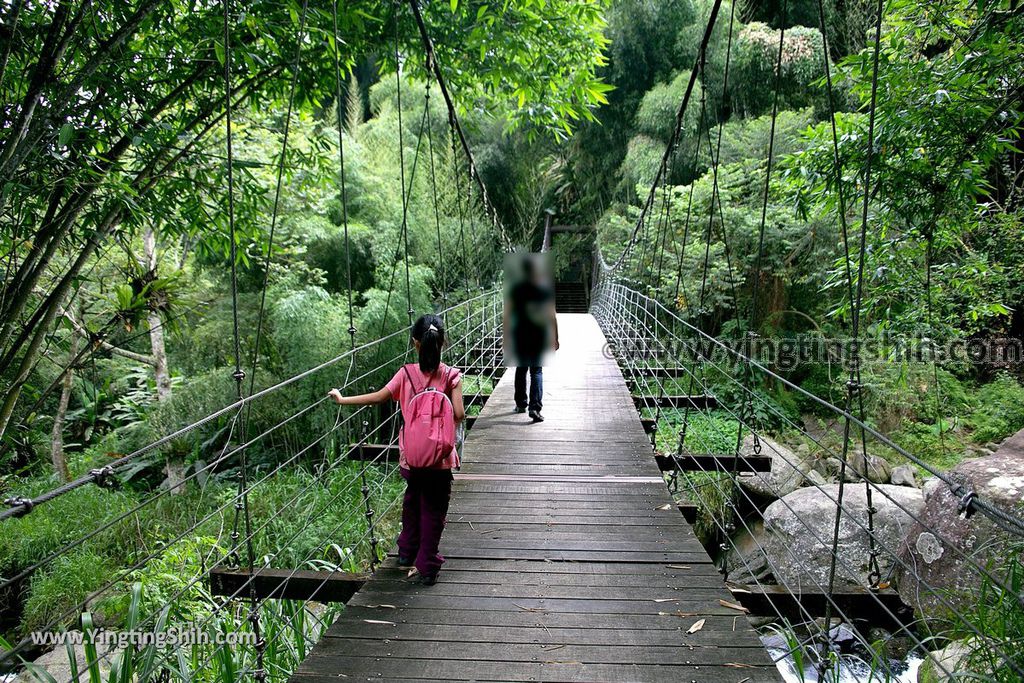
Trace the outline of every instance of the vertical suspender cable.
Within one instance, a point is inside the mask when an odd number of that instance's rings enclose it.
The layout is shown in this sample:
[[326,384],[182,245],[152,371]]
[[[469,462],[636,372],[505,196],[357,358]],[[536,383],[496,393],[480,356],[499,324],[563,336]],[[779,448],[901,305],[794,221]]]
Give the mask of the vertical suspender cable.
[[436,177],[436,170],[434,154],[434,144],[430,114],[430,81],[429,70],[426,85],[426,109],[428,144],[428,148],[430,167],[430,178],[436,231],[439,280],[442,302],[442,310],[447,309],[448,293],[447,288],[446,267],[442,239]]
[[[750,317],[750,326],[747,337],[750,344],[745,355],[749,358],[754,353],[753,342],[757,330],[760,287],[767,216],[774,152],[777,118],[779,105],[786,22],[788,11],[788,0],[783,0],[781,8],[780,33],[775,78],[775,84],[765,174],[765,181],[759,228],[758,247],[755,264]],[[738,425],[736,447],[737,453],[742,445],[743,433],[743,419]],[[748,420],[753,409],[752,396],[748,394],[744,413]],[[754,454],[760,453],[760,443],[757,433],[752,430]],[[746,370],[749,377],[750,371],[748,362]]]
[[[404,255],[408,321],[411,327],[413,320],[413,312],[411,293],[411,282],[409,264],[408,229],[408,196],[405,191],[404,135],[402,111],[402,80],[400,46],[399,13],[400,0],[395,0],[394,23],[394,51],[396,75],[396,91],[399,139],[400,182],[402,189],[402,208],[403,212],[400,236],[403,242]],[[410,194],[412,189],[410,185]]]
[[475,182],[480,193],[484,211],[490,220],[506,250],[510,251],[513,246],[498,217],[497,212],[490,200],[485,186],[480,176],[464,132],[456,114],[455,106],[450,94],[434,49],[433,42],[428,32],[417,0],[408,0],[418,27],[426,54],[427,65],[433,72],[449,113],[450,120],[461,144],[466,160],[470,176]]
[[[671,153],[680,136],[684,117],[687,110],[698,73],[699,65],[699,60],[692,71],[682,100],[676,114],[674,128],[669,142],[663,155],[647,198],[641,210],[641,214],[634,227],[628,245],[611,267],[614,271],[625,262],[637,240],[640,229],[644,226],[647,214],[653,204],[655,195],[658,187],[668,170],[668,164]],[[707,25],[699,47],[698,60],[705,54],[722,4],[722,0],[716,0],[711,8]]]
[[[236,235],[234,221],[234,204],[231,85],[230,0],[223,0],[223,31],[227,170],[228,188],[228,223],[230,244],[233,329],[233,338],[235,354],[235,370],[233,376],[235,380],[238,399],[242,398],[244,374],[241,368],[241,349],[238,320],[237,257]],[[255,638],[256,667],[253,673],[255,680],[260,683],[265,680],[264,658],[265,642],[262,637],[259,615],[259,605],[255,590],[255,582],[249,581],[249,610],[248,618]],[[252,538],[252,523],[248,504],[247,463],[246,452],[244,448],[240,454],[239,486],[246,536],[247,561],[250,577],[254,572],[255,556]],[[237,540],[237,523],[238,501],[236,501],[236,527],[232,537]],[[242,415],[240,407],[236,420]]]
[[341,215],[343,224],[346,271],[347,312],[349,325],[348,332],[350,339],[350,349],[354,349],[356,330],[354,325],[352,289],[353,285],[349,227],[347,205],[347,194],[345,168],[344,137],[344,130],[342,122],[342,95],[341,68],[338,25],[338,4],[341,0],[336,0],[332,5],[333,35],[336,87],[336,107],[338,134],[339,174],[341,209]]
[[[844,260],[847,276],[849,301],[851,309],[851,334],[854,342],[852,350],[845,408],[845,412],[849,415],[855,396],[858,402],[860,420],[864,418],[864,404],[860,381],[861,373],[858,343],[866,250],[867,222],[871,189],[870,185],[873,156],[881,29],[884,0],[879,0],[876,8],[875,41],[873,60],[872,85],[869,107],[869,120],[864,181],[864,198],[861,217],[858,268],[855,285],[850,259],[849,239],[845,213],[846,205],[842,182],[842,163],[839,152],[834,100],[823,0],[818,0],[819,26],[823,43],[823,59],[830,115],[833,151],[833,163],[840,221],[845,256]],[[844,430],[837,498],[837,508],[833,526],[832,549],[827,588],[829,596],[834,592],[837,567],[837,555],[842,515],[846,473],[850,446],[851,421],[847,416],[844,420]],[[869,584],[873,587],[881,580],[874,533],[874,511],[871,486],[868,478],[869,458],[864,430],[860,428],[864,472],[869,542]],[[827,631],[832,615],[832,606],[830,600],[826,605],[826,646],[831,647],[830,636]],[[818,672],[822,675],[826,659],[823,658]]]
[[[260,344],[265,313],[267,290],[269,282],[276,228],[278,223],[280,203],[290,130],[300,66],[308,9],[308,0],[304,0],[297,30],[297,41],[282,138],[282,144],[277,171],[274,200],[272,206],[271,222],[266,255],[264,262],[264,278],[261,290],[261,294],[249,380],[249,394],[253,393]],[[252,410],[250,405],[247,414]]]

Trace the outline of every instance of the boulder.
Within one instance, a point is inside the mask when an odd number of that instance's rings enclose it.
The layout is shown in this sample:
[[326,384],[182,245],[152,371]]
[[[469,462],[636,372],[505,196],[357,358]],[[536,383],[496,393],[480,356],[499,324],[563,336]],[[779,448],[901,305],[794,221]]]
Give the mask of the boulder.
[[918,488],[918,484],[916,475],[916,471],[913,465],[907,464],[903,464],[892,469],[890,480],[893,485]]
[[886,484],[890,482],[891,478],[891,465],[883,458],[873,455],[868,456],[867,477],[871,482],[878,484]]
[[[947,484],[936,478],[928,481],[924,488],[925,507],[918,521],[911,528],[901,549],[900,562],[895,575],[901,597],[908,604],[918,609],[925,618],[943,619],[950,607],[960,608],[971,604],[982,584],[983,573],[980,568],[990,565],[993,575],[999,576],[1015,537],[1000,527],[981,511],[967,517],[958,512],[958,500]],[[1003,446],[997,454],[962,462],[949,472],[949,478],[975,493],[979,498],[1013,515],[1024,515],[1024,449]],[[1019,539],[1015,552],[1020,553]]]
[[965,668],[965,660],[971,653],[970,641],[954,641],[941,650],[930,652],[924,659],[918,671],[918,683],[950,683],[955,680],[962,680],[958,676],[954,678],[954,674],[963,673]]
[[[752,495],[764,500],[775,500],[797,490],[803,484],[806,472],[813,468],[809,454],[800,455],[768,438],[760,436],[759,440],[761,445],[760,456],[772,456],[772,463],[770,472],[746,473],[737,477],[739,485]],[[750,457],[755,455],[753,435],[746,435],[740,450],[740,455]]]
[[[79,644],[73,646],[79,674],[77,682],[72,679],[72,673],[67,648],[64,644],[60,644],[50,651],[40,656],[33,662],[31,667],[25,669],[14,679],[14,683],[51,683],[44,675],[35,673],[31,669],[36,669],[46,673],[59,683],[66,683],[70,681],[74,683],[88,681],[89,677],[87,665],[87,659],[84,646]],[[99,654],[99,669],[102,681],[107,681],[111,663],[117,653],[117,649],[112,649],[101,640],[97,640],[97,650]],[[82,636],[81,631],[68,631],[69,637],[80,640]]]
[[763,550],[764,539],[764,524],[760,521],[752,521],[745,524],[738,524],[739,528],[732,536],[725,558],[726,565],[731,580],[741,583],[754,583],[763,581],[772,574],[766,556]]
[[816,470],[812,469],[806,475],[806,479],[809,484],[817,486],[827,486],[830,482],[826,477]]
[[1024,453],[1024,429],[1021,429],[1016,433],[1008,437],[1000,444],[999,449],[1005,449],[1011,452]]
[[848,463],[845,473],[845,481],[850,482],[862,481],[866,477],[870,481],[877,484],[889,483],[891,474],[891,467],[886,460],[878,456],[869,454],[865,460],[863,452],[854,452],[852,448],[848,456]]
[[[879,456],[869,455],[867,459],[867,467],[865,467],[863,453],[855,452],[851,449],[848,454],[844,477],[844,481],[849,482],[863,481],[866,470],[867,478],[874,483],[884,484],[890,482],[891,468],[888,462]],[[843,470],[841,459],[834,457],[828,457],[822,461],[818,468],[826,477],[838,479]]]
[[837,458],[833,457],[829,457],[819,461],[820,465],[818,468],[821,473],[830,478],[838,478],[842,465],[841,461]]
[[[832,553],[832,542],[839,486],[835,484],[819,488],[809,487],[798,490],[769,505],[764,514],[765,534],[764,544],[772,572],[781,584],[827,585]],[[872,502],[875,507],[874,524],[878,561],[884,578],[893,564],[893,553],[901,544],[912,524],[911,514],[920,515],[924,505],[922,492],[916,489],[886,485],[872,486]],[[868,581],[870,560],[868,526],[867,499],[864,485],[848,485],[844,488],[843,511],[840,526],[836,580],[838,584],[865,585]]]

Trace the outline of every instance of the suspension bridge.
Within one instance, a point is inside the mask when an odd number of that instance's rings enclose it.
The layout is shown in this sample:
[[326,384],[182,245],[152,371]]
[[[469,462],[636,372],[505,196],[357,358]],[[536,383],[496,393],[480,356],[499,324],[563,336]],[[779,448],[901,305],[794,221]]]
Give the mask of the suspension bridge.
[[439,584],[428,588],[404,581],[407,573],[390,560],[369,579],[291,679],[296,682],[353,678],[540,681],[584,680],[591,681],[779,681],[773,664],[739,606],[725,589],[719,572],[670,497],[618,365],[605,354],[605,338],[591,315],[563,314],[558,322],[563,345],[559,362],[545,370],[545,423],[531,424],[513,412],[511,373],[505,373],[471,429],[465,447],[465,465],[457,475],[441,553],[447,558]]
[[[812,558],[792,556],[788,560],[805,571],[801,578],[759,576],[743,557],[731,567],[727,561],[739,525],[748,529],[753,520],[738,511],[743,502],[757,504],[737,481],[754,473],[766,473],[792,454],[767,445],[759,454],[697,450],[683,437],[676,452],[656,452],[652,440],[664,415],[726,409],[757,440],[757,427],[739,417],[752,393],[733,406],[709,394],[705,374],[716,361],[688,365],[676,346],[701,335],[675,314],[637,291],[605,279],[592,290],[591,313],[559,313],[562,347],[556,362],[545,370],[545,423],[532,424],[513,412],[511,375],[501,368],[501,302],[497,292],[484,292],[448,309],[452,363],[467,368],[470,378],[495,382],[490,394],[468,394],[467,403],[484,406],[472,420],[440,550],[447,560],[437,585],[423,586],[396,564],[391,540],[380,538],[379,525],[399,501],[374,497],[367,485],[367,473],[394,471],[396,415],[377,418],[367,407],[339,417],[330,430],[250,480],[221,509],[236,508],[235,550],[215,560],[161,604],[170,605],[198,586],[207,586],[219,605],[202,626],[240,605],[258,640],[237,664],[257,680],[366,680],[727,681],[737,683],[781,680],[774,660],[781,654],[766,649],[750,617],[805,626],[799,647],[830,647],[835,619],[847,624],[884,624],[926,649],[928,641],[917,616],[889,585],[901,570],[917,582],[916,590],[962,618],[961,627],[990,643],[984,622],[972,620],[962,599],[919,574],[904,545],[872,537],[869,559],[844,554],[838,529],[850,526],[871,536],[873,507],[858,509],[843,502],[843,487],[811,485],[832,502],[837,532],[822,533],[821,521],[794,515],[814,544],[836,559],[827,580],[816,580]],[[330,436],[339,436],[359,467],[349,485],[361,491],[365,505],[350,514],[365,517],[365,533],[346,542],[370,548],[370,573],[264,565],[244,560],[246,544],[267,530],[247,522],[247,502],[280,472]],[[260,632],[261,608],[280,599],[347,605],[292,671],[275,673],[260,660],[276,635]],[[355,365],[358,355],[381,362],[383,344],[405,331],[358,348],[283,384],[260,391],[148,447],[156,448],[227,415],[237,419],[251,403],[272,399],[282,388]],[[937,481],[954,495],[952,516],[969,512],[1016,535],[1022,520],[937,471]],[[729,502],[730,515],[714,521],[720,548],[700,543],[689,521],[705,486],[714,486]],[[915,508],[903,511],[954,554],[964,557],[966,574],[1001,585],[1002,578],[972,559],[972,551]],[[3,517],[28,516],[79,486],[108,484],[115,466],[34,498],[10,499]],[[858,476],[854,486],[903,508],[888,487]],[[89,537],[133,520],[130,510],[54,553],[55,558]],[[869,437],[886,444],[887,438],[837,408],[837,419],[850,419]],[[3,582],[8,590],[54,559],[48,558]],[[145,616],[137,628],[166,628],[159,611]],[[272,430],[240,443],[229,458],[272,436]],[[786,381],[751,358],[736,359],[779,381]],[[105,586],[111,589],[132,570],[154,560],[150,554]],[[864,563],[874,569],[860,584],[835,578],[861,575]],[[154,670],[173,666],[168,653],[160,653]],[[216,666],[216,649],[194,671]],[[679,485],[694,473],[707,477],[702,484]],[[295,519],[296,536],[313,518]],[[4,656],[13,657],[29,648],[24,642]],[[141,504],[151,504],[168,493],[162,490]],[[690,394],[678,395],[679,382],[690,385]],[[855,638],[870,646],[865,633],[854,629]],[[878,669],[898,675],[884,659]],[[295,414],[324,406],[321,400]],[[99,648],[98,659],[116,654]],[[819,446],[840,456],[835,446]]]
[[[1024,535],[1022,512],[994,501],[977,481],[944,473],[868,424],[863,408],[859,358],[853,356],[842,406],[809,392],[747,350],[728,345],[706,329],[710,242],[720,236],[732,284],[735,259],[752,257],[761,271],[766,216],[762,210],[757,254],[733,254],[716,181],[721,142],[705,124],[704,88],[698,92],[701,126],[695,154],[707,154],[714,183],[707,225],[685,225],[681,253],[666,250],[672,194],[667,191],[667,169],[675,162],[682,123],[694,96],[722,1],[714,2],[673,132],[627,245],[611,265],[596,244],[591,287],[565,286],[559,302],[588,312],[560,313],[562,351],[545,373],[545,423],[531,424],[513,413],[511,377],[501,366],[502,293],[466,278],[463,300],[451,303],[443,264],[438,309],[449,329],[445,362],[463,369],[477,390],[465,394],[473,416],[440,550],[447,560],[436,586],[422,586],[396,565],[391,540],[382,533],[400,501],[372,483],[395,476],[398,417],[391,411],[339,409],[322,432],[283,439],[291,424],[332,410],[322,393],[333,385],[346,391],[378,383],[409,357],[406,328],[386,329],[358,344],[349,301],[349,350],[274,386],[255,389],[256,354],[246,375],[239,341],[236,275],[232,275],[237,400],[53,490],[9,497],[0,524],[31,515],[84,487],[111,486],[128,467],[183,440],[219,435],[217,454],[174,486],[197,486],[227,463],[238,469],[237,493],[217,500],[201,519],[109,577],[97,594],[115,590],[215,517],[232,520],[214,554],[131,625],[138,630],[166,630],[171,609],[200,589],[209,595],[195,628],[217,630],[229,622],[255,635],[251,646],[198,648],[186,662],[173,650],[146,650],[140,660],[106,647],[88,655],[118,667],[120,680],[204,681],[225,670],[256,681],[400,680],[761,682],[781,680],[775,661],[808,650],[819,677],[838,676],[840,623],[862,652],[878,652],[869,627],[882,623],[921,654],[954,641],[971,645],[982,676],[997,671],[1024,678],[1018,645],[999,636],[963,594],[996,595],[1019,608],[1021,592],[958,529],[1017,544]],[[318,509],[292,519],[290,507],[303,492],[281,501],[269,519],[253,520],[252,502],[276,476],[316,458],[312,485],[323,483],[333,468],[352,466],[350,478]],[[453,165],[468,179],[500,249],[511,247],[476,168],[419,6],[411,0],[428,67],[448,109]],[[283,566],[272,553],[258,557],[254,546],[270,524],[288,518],[285,547],[334,502],[352,492],[360,502],[308,552]],[[92,528],[78,528],[48,556],[0,580],[0,595],[21,592],[34,575],[99,535],[132,526],[135,513],[174,494],[162,488]],[[837,197],[847,266],[853,340],[858,340],[865,233],[868,229],[874,110],[872,98],[858,255],[845,225],[854,197]],[[866,473],[871,454],[883,449],[929,475],[939,510],[917,507]],[[784,414],[757,388],[771,382],[810,400],[842,427],[841,439],[830,441]],[[841,465],[835,483],[815,482],[806,463],[768,439],[755,414],[771,413],[793,436]],[[805,555],[757,530],[764,503],[741,482],[755,476],[813,550]],[[286,620],[293,625],[323,603],[346,605],[314,640],[265,624],[267,608],[286,600],[303,605]],[[288,394],[313,397],[258,434],[250,426],[252,413]],[[826,505],[816,517],[800,513],[775,472],[789,470]],[[729,448],[706,442],[690,422],[713,408],[730,416]],[[406,213],[385,309],[398,305],[395,282],[404,265],[407,313],[412,317]],[[680,291],[687,238],[704,253],[701,292]],[[359,549],[360,571],[324,564],[322,549],[331,544]],[[767,620],[789,635],[783,647],[768,651],[750,617]],[[47,618],[43,630],[59,630],[80,621],[89,600]],[[936,553],[958,561],[956,580],[947,583],[924,567]],[[881,507],[898,510],[911,528],[896,538],[877,520]],[[11,666],[34,652],[29,636],[0,654],[0,664]],[[225,93],[232,93],[229,7],[224,3]],[[228,203],[233,206],[230,98],[226,98]],[[432,187],[435,145],[424,125],[430,106],[428,89],[417,148],[426,136]],[[258,448],[279,454],[272,467],[252,468],[246,458]],[[881,654],[872,665],[885,678],[903,673]],[[347,240],[343,141],[339,136],[340,188]],[[765,208],[773,160],[774,114],[766,161]],[[711,527],[711,541],[700,541],[692,523],[700,515]],[[758,329],[759,278],[754,279],[751,330]],[[418,168],[401,163],[403,196]],[[875,25],[874,70],[877,75],[881,3]],[[343,525],[360,521],[359,536],[341,538]],[[724,501],[720,514],[708,514],[705,497]],[[863,553],[852,555],[847,547],[853,537],[864,539]],[[270,661],[288,647],[293,651],[287,667]],[[937,659],[937,670],[951,675],[958,666]],[[235,227],[230,209],[228,227],[234,264]],[[275,225],[285,153],[273,202]],[[342,68],[336,52],[335,76],[340,100]],[[730,16],[724,79],[733,40]],[[438,223],[438,264],[445,262]],[[753,566],[770,556],[768,573]],[[306,3],[297,30],[305,31]],[[302,62],[300,39],[293,68]]]

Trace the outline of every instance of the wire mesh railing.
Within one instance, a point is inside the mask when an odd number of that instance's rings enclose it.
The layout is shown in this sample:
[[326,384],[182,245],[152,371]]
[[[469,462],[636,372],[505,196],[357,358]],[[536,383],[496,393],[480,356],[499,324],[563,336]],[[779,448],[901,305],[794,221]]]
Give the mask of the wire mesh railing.
[[[676,465],[669,479],[697,501],[709,533],[705,540],[737,594],[747,590],[777,598],[767,600],[769,616],[786,627],[788,647],[810,654],[820,680],[839,680],[839,640],[852,639],[877,676],[895,679],[900,669],[886,657],[887,644],[877,642],[876,623],[892,627],[887,638],[901,639],[923,656],[952,644],[962,655],[958,663],[936,658],[934,667],[948,675],[969,670],[980,680],[1017,680],[1024,672],[1021,654],[1021,561],[1024,550],[1024,523],[1019,508],[991,498],[971,481],[940,470],[846,410],[811,394],[750,353],[750,339],[734,345],[707,334],[655,300],[607,277],[594,288],[593,310],[621,366],[646,392],[669,395],[683,387],[705,399],[669,414],[659,407],[651,415],[660,428],[656,448]],[[805,397],[844,429],[825,431],[810,429],[781,410],[770,394],[757,388],[775,384]],[[929,479],[923,490],[884,483],[889,461],[908,464]],[[770,457],[770,472],[746,472],[744,457]],[[701,451],[717,456],[714,470],[687,456]],[[770,438],[763,424],[771,421],[784,436],[787,447]],[[819,465],[831,458],[838,466],[826,476]],[[718,415],[719,430],[707,429],[707,415]]]
[[[200,418],[69,484],[34,496],[13,496],[0,521],[0,533],[18,535],[25,525],[61,512],[61,499],[81,494],[86,487],[96,487],[114,497],[122,477],[141,461],[189,449],[225,433],[212,458],[198,464],[172,487],[139,492],[130,503],[94,523],[77,519],[53,549],[0,580],[0,594],[13,601],[38,579],[68,569],[67,561],[102,536],[127,537],[140,532],[140,521],[151,509],[172,504],[183,493],[191,508],[188,519],[173,529],[145,529],[147,537],[130,560],[110,572],[81,599],[57,604],[43,617],[33,616],[33,629],[0,653],[0,666],[9,668],[66,629],[87,629],[93,613],[117,609],[131,611],[123,625],[157,640],[142,647],[112,637],[95,644],[83,669],[73,671],[72,680],[87,676],[97,662],[114,668],[121,681],[152,676],[184,681],[215,677],[226,666],[244,676],[284,680],[305,649],[331,620],[307,605],[260,600],[243,607],[261,568],[318,569],[321,582],[313,597],[336,576],[374,567],[390,545],[402,494],[390,453],[397,447],[398,412],[326,405],[325,392],[334,386],[349,394],[382,385],[411,356],[407,329],[399,329]],[[438,312],[446,322],[445,363],[472,371],[467,380],[476,394],[487,394],[500,371],[502,304],[500,291],[490,289]],[[240,566],[240,549],[252,541],[257,549],[254,571],[227,595],[211,595],[207,585],[211,572]],[[273,407],[280,419],[268,424],[259,422],[264,404],[288,403],[303,397],[309,402]],[[156,573],[175,573],[171,588],[157,595],[149,595]],[[242,450],[250,454],[245,488],[234,489]],[[219,642],[216,636],[228,632],[256,634],[256,642]],[[190,635],[185,660],[168,634],[187,631]],[[253,437],[242,439],[235,425],[247,409]],[[252,524],[240,529],[237,518],[245,499],[253,515]],[[272,632],[253,630],[254,622],[265,614],[274,621]],[[387,446],[366,459],[358,457],[369,442]],[[278,665],[256,666],[256,648]],[[297,429],[288,440],[273,440],[285,429]],[[133,597],[134,585],[140,585],[142,593]],[[144,668],[138,652],[147,652]],[[286,441],[296,445],[280,451]]]

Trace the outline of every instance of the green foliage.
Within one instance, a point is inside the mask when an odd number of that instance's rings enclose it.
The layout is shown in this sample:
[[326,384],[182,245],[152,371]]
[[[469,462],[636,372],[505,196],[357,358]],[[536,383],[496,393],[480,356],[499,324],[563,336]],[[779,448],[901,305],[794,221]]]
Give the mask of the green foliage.
[[39,630],[52,622],[67,618],[68,612],[73,613],[75,606],[83,604],[100,588],[106,584],[115,563],[107,556],[83,549],[79,549],[56,559],[34,574],[29,585],[29,596],[26,602],[21,627],[24,631]]
[[[659,141],[663,150],[668,142],[675,126],[675,118],[692,73],[688,70],[684,70],[675,75],[670,82],[657,84],[646,93],[641,101],[636,117],[636,128],[640,134],[646,135]],[[698,78],[691,96],[691,102],[697,106],[687,108],[687,118],[684,123],[683,136],[695,136],[699,122],[700,110],[700,94],[703,88]]]
[[487,395],[491,394],[496,383],[494,379],[478,375],[468,375],[463,378],[462,386],[463,394],[473,394],[478,393]]
[[730,88],[730,99],[735,111],[745,116],[755,116],[770,112],[777,92],[780,109],[802,108],[814,103],[821,93],[813,85],[823,73],[823,43],[819,29],[799,26],[788,28],[783,38],[781,61],[781,76],[776,74],[779,57],[780,32],[756,22],[747,25],[738,33],[734,67],[735,75]]
[[1000,374],[995,380],[982,386],[976,396],[976,408],[967,419],[967,424],[973,430],[970,438],[979,443],[998,442],[1024,428],[1024,386],[1018,381],[1008,374]]
[[[0,575],[10,576],[43,560],[64,546],[72,537],[73,529],[69,529],[68,520],[88,520],[89,524],[98,527],[106,525],[129,511],[136,503],[135,497],[128,492],[107,490],[97,487],[81,487],[35,510],[30,516],[0,521]],[[90,550],[90,556],[114,555],[127,551],[131,538],[131,531],[115,524],[111,529],[101,532],[81,546]],[[52,487],[55,481],[50,477],[37,479],[19,493],[30,497]]]
[[[1002,250],[990,239],[994,231],[1008,236],[1019,230],[1018,207],[1002,203],[1009,188],[1000,160],[1013,153],[1019,138],[1020,112],[1004,106],[1007,84],[1022,81],[1022,46],[1010,36],[1021,29],[1019,13],[983,12],[968,3],[951,0],[927,7],[902,0],[888,5],[881,50],[875,132],[870,207],[864,317],[905,335],[924,328],[936,339],[1005,325],[1010,293],[1017,290],[1005,280]],[[868,116],[859,114],[838,117],[839,153],[843,166],[838,187],[834,172],[831,128],[826,124],[813,129],[808,150],[794,159],[797,204],[806,210],[836,215],[838,191],[842,191],[849,213],[860,211]],[[836,79],[865,107],[870,101],[873,53],[869,48],[840,62]],[[845,265],[837,262],[831,282],[845,281]],[[836,301],[836,314],[849,318],[848,303]],[[926,266],[930,267],[930,292],[925,292],[922,283]],[[969,27],[971,41],[963,41],[960,27]],[[930,297],[931,306],[916,305],[923,295]],[[860,221],[847,218],[855,235]],[[931,18],[942,15],[949,21],[934,23]]]
[[[973,400],[963,382],[943,367],[933,368],[931,363],[910,363],[885,363],[870,367],[862,376],[862,381],[867,385],[866,404],[869,412],[877,416],[878,423],[886,430],[897,426],[906,421],[936,424],[940,416],[943,421],[957,422],[968,415],[973,405]],[[938,380],[938,391],[935,385],[936,376]]]
[[680,490],[697,505],[697,515],[694,525],[694,532],[703,544],[710,546],[716,538],[721,537],[722,529],[733,520],[734,511],[733,507],[737,498],[735,484],[728,473],[695,472],[680,475]]
[[170,623],[199,623],[213,612],[216,605],[206,588],[206,582],[194,580],[207,572],[207,567],[216,566],[226,554],[225,549],[212,537],[196,536],[178,541],[150,560],[142,567],[129,573],[113,590],[114,596],[103,603],[103,609],[130,616],[133,610],[144,615],[155,615],[166,609]]
[[353,292],[362,292],[371,287],[376,266],[372,251],[372,233],[367,226],[357,223],[349,223],[347,242],[345,231],[337,228],[332,222],[331,227],[324,230],[324,234],[315,238],[307,244],[306,259],[309,265],[324,272],[325,287],[330,293],[347,293],[350,276]]
[[964,624],[983,624],[985,628],[982,637],[976,637],[972,629],[965,629],[968,640],[967,668],[999,683],[1010,683],[1019,679],[1019,671],[1024,668],[1024,607],[1020,597],[1024,588],[1024,549],[1017,543],[1006,548],[1001,560],[992,568],[1001,580],[1001,586],[987,574],[982,578],[977,601],[971,601],[971,610]]
[[682,409],[665,409],[660,412],[656,442],[657,451],[661,453],[676,453],[679,445],[679,436],[682,431],[685,416],[686,426],[684,450],[696,453],[732,453],[735,449],[738,423],[728,411],[690,411],[687,418]]
[[[755,117],[732,119],[721,125],[721,146],[719,163],[725,165],[743,161],[752,158],[765,158],[767,154],[771,122],[771,115]],[[803,137],[806,130],[815,120],[813,110],[809,108],[792,110],[783,110],[778,113],[775,124],[774,159],[778,160],[788,154],[800,151],[807,144]],[[712,132],[712,139],[717,141],[718,130]]]
[[[961,461],[963,457],[962,441],[958,431],[951,430],[949,424],[943,424],[942,434],[935,425],[906,421],[901,429],[889,433],[890,438],[899,446],[940,471],[949,470]],[[883,450],[882,454],[895,463],[903,463],[903,457],[888,453]],[[923,475],[930,475],[930,472],[922,472]]]
[[658,171],[664,152],[664,143],[643,135],[638,135],[630,140],[620,172],[625,179],[634,183],[639,193],[644,191],[643,188],[648,188],[653,181]]
[[[261,530],[255,540],[257,557],[277,567],[304,567],[316,562],[329,561],[340,564],[351,557],[356,561],[355,570],[360,570],[369,560],[369,542],[359,482],[360,465],[353,463],[338,463],[325,472],[313,473],[301,470],[283,471],[274,476],[273,484],[259,487],[259,494],[250,496],[250,507],[254,527]],[[379,539],[391,539],[397,522],[401,499],[402,483],[395,470],[387,470],[370,467],[367,471],[367,481],[370,491],[371,505],[376,511],[376,534]]]

